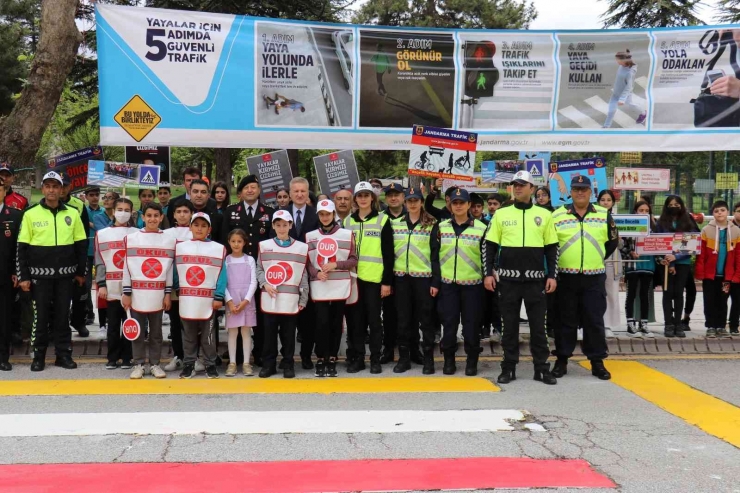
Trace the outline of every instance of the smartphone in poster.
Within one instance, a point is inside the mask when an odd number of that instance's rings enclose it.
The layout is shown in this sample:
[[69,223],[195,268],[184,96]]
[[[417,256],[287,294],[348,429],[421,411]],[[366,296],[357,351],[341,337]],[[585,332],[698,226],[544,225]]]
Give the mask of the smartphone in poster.
[[414,125],[412,131],[410,157],[408,171],[409,175],[428,177],[453,179],[465,181],[473,181],[475,162],[475,154],[477,143],[477,134],[443,128]]
[[338,28],[267,22],[255,22],[255,126],[295,126],[318,127],[352,126],[353,112],[352,100],[355,66],[355,31],[353,27]]
[[458,50],[463,66],[458,75],[458,85],[464,94],[459,103],[458,118],[460,128],[471,129],[493,129],[550,130],[552,126],[552,114],[555,83],[554,41],[551,35],[519,32],[513,34],[491,33],[483,35],[470,31],[464,31],[459,35],[460,43]]
[[562,161],[554,161],[549,163],[549,179],[552,205],[555,207],[565,204],[572,203],[572,198],[570,192],[570,185],[573,177],[580,175],[588,176],[592,185],[591,203],[595,203],[600,190],[607,188],[607,182],[606,163],[604,159],[599,157],[576,160]]
[[650,69],[650,39],[647,33],[619,32],[619,36],[608,34],[578,33],[558,34],[559,50],[558,56],[561,67],[556,118],[558,129],[645,129],[648,107],[646,91]]
[[455,42],[452,33],[429,33],[421,31],[399,31],[360,29],[359,127],[406,128],[419,124],[440,127],[453,127],[455,92]]
[[276,197],[278,191],[282,188],[289,189],[289,183],[293,176],[287,152],[286,149],[249,157],[247,157],[246,162],[249,173],[257,176],[262,192],[262,199],[266,204],[274,207],[277,203]]
[[166,146],[126,146],[125,151],[125,162],[130,163],[135,163],[151,165],[156,165],[160,167],[160,186],[169,186],[171,182],[170,147]]
[[655,32],[655,72],[652,79],[653,116],[652,123],[654,130],[675,130],[714,127],[740,127],[740,67],[738,63],[740,40],[740,29],[726,29],[708,28],[688,31],[661,30]]

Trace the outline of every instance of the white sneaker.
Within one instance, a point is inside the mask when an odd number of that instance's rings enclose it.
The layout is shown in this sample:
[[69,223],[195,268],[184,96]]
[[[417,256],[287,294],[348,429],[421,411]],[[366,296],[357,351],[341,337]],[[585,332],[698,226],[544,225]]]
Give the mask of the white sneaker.
[[203,372],[205,371],[205,367],[201,360],[196,360],[194,367],[196,373],[199,372]]
[[132,372],[130,375],[130,379],[142,379],[144,374],[144,370],[143,365],[139,364],[135,366],[134,367]]
[[605,334],[606,338],[614,338],[615,336],[614,332],[609,328],[605,328]]
[[166,378],[166,374],[162,368],[158,365],[152,365],[150,370],[153,377],[160,379],[165,378]]
[[99,332],[104,333],[102,334],[107,334],[107,326],[104,324],[99,326]]
[[163,314],[162,324],[165,325],[170,325],[170,318],[168,314],[166,313]]
[[183,366],[183,362],[176,356],[174,356],[170,362],[164,367],[164,370],[168,372],[179,370],[181,370]]

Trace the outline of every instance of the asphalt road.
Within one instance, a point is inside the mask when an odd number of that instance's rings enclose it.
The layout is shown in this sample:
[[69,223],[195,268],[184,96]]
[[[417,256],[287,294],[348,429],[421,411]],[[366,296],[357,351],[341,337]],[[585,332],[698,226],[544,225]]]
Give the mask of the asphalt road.
[[[531,362],[519,365],[518,380],[496,392],[442,393],[295,394],[285,393],[221,395],[109,395],[4,396],[0,401],[0,414],[99,413],[128,413],[151,412],[172,413],[189,412],[252,411],[268,413],[275,411],[368,411],[515,410],[528,412],[527,423],[541,424],[545,431],[531,431],[520,422],[512,423],[513,431],[476,432],[338,433],[139,435],[70,436],[0,437],[1,464],[100,463],[133,462],[229,462],[431,458],[500,457],[586,460],[594,470],[615,482],[619,492],[740,492],[740,451],[730,443],[707,433],[613,382],[601,382],[577,364],[570,364],[568,375],[552,388],[532,380]],[[735,376],[738,359],[648,360],[644,364],[695,388],[737,406],[740,398]],[[7,380],[74,379],[108,379],[112,389],[129,374],[125,370],[105,371],[100,364],[84,364],[74,372],[51,367],[41,374],[32,374],[27,365],[20,364],[12,372],[0,374],[0,390]],[[480,376],[495,381],[499,364],[483,361]],[[360,385],[371,376],[366,372],[354,377],[346,374],[341,364],[340,379],[352,379]],[[608,491],[603,489],[538,489],[538,491]],[[383,379],[396,379],[389,364],[384,367]],[[740,410],[735,406],[736,420],[727,427],[738,429]],[[298,378],[315,379],[307,371],[298,370]],[[421,376],[418,366],[403,376]],[[73,418],[68,424],[73,427],[86,424]]]
[[352,110],[353,106],[352,97],[349,92],[345,89],[344,76],[339,62],[337,56],[331,35],[331,31],[327,30],[314,29],[313,32],[319,50],[323,59],[326,75],[335,103],[335,111],[339,119],[339,126],[352,126]]

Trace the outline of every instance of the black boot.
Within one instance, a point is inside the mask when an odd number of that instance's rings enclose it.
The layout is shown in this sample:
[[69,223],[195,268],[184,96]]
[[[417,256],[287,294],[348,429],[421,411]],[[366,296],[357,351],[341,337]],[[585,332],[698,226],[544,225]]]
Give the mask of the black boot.
[[447,375],[451,375],[455,374],[456,370],[455,357],[455,349],[451,350],[446,350],[444,353],[444,359],[443,374]]
[[497,382],[501,384],[507,384],[515,380],[516,380],[516,366],[506,366],[502,365],[502,373],[497,377]]
[[259,378],[267,378],[277,373],[277,371],[276,367],[274,363],[271,364],[263,365],[259,373]]
[[428,349],[424,351],[423,369],[422,373],[426,375],[435,374],[434,362],[434,358],[433,349]]
[[284,378],[294,378],[295,376],[294,363],[295,362],[289,361],[283,371],[283,374]]
[[11,364],[7,361],[4,361],[0,362],[0,371],[11,371],[12,369],[12,364]]
[[591,360],[592,371],[592,375],[602,380],[610,380],[611,376],[610,372],[606,369],[602,360]]
[[565,359],[558,358],[554,366],[552,371],[552,375],[557,378],[561,378],[568,373],[567,369],[568,361],[569,360]]
[[477,367],[479,355],[479,352],[475,351],[474,350],[474,354],[470,354],[467,356],[465,374],[467,376],[473,376],[477,375]]
[[411,369],[410,352],[407,347],[399,347],[399,358],[398,362],[393,369],[393,373],[403,373]]
[[46,349],[42,350],[35,350],[34,353],[33,361],[31,365],[31,372],[39,372],[44,370],[45,366]]
[[557,385],[557,380],[554,375],[550,371],[549,364],[544,368],[540,370],[535,369],[534,376],[534,380],[543,382],[548,385]]
[[424,365],[424,358],[422,353],[419,348],[418,344],[412,344],[410,348],[410,359],[412,363],[419,365]]
[[65,369],[77,369],[77,364],[73,360],[70,355],[58,355],[55,360],[55,366],[61,367]]
[[370,365],[370,373],[373,374],[378,374],[382,373],[382,367],[380,362],[380,358],[377,356],[371,356]]
[[394,348],[390,346],[390,348],[387,347],[383,349],[382,354],[379,359],[380,364],[388,364],[386,363],[394,362],[395,360]]
[[364,356],[355,356],[353,360],[350,363],[347,368],[347,373],[357,373],[366,369],[364,360]]

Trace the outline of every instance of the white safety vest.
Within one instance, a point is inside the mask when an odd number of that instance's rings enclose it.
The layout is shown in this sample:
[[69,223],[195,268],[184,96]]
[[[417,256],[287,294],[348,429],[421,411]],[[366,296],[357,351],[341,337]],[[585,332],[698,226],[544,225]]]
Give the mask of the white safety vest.
[[127,273],[130,278],[132,291],[132,307],[136,312],[149,313],[161,311],[167,282],[172,280],[172,268],[174,260],[176,240],[173,236],[165,235],[162,231],[156,232],[147,232],[140,230],[126,237],[126,259]]
[[207,320],[211,318],[213,313],[213,304],[216,286],[221,271],[224,267],[224,260],[226,256],[226,250],[222,245],[213,241],[201,241],[191,240],[178,243],[175,248],[175,261],[179,282],[179,311],[181,319],[190,320]]
[[[189,227],[183,226],[177,226],[164,230],[164,235],[169,235],[175,238],[178,244],[183,241],[187,241],[192,239],[192,233]],[[179,299],[177,293],[173,290],[171,294],[171,301],[178,301]]]
[[[349,257],[353,231],[346,229],[338,229],[335,233],[327,235],[318,230],[313,231],[306,234],[306,242],[308,246],[308,256],[312,266],[318,270],[327,262],[339,262],[346,261]],[[350,296],[352,291],[350,271],[346,270],[336,270],[329,272],[329,278],[325,281],[316,280],[310,282],[310,294],[312,299],[316,301],[334,301],[347,300]],[[337,247],[335,255],[327,259],[318,254],[317,244],[324,239],[333,239]]]
[[278,294],[274,299],[262,288],[261,293],[261,308],[263,312],[277,314],[295,314],[299,312],[300,282],[305,272],[308,252],[307,244],[294,240],[291,245],[286,247],[279,246],[273,238],[259,243],[259,254],[258,261],[266,274],[270,267],[277,264],[282,264],[288,274],[287,281],[276,287]]
[[98,231],[95,238],[96,248],[105,265],[106,277],[105,282],[108,295],[107,300],[120,300],[122,295],[123,268],[125,263],[126,253],[125,237],[130,234],[137,232],[137,228],[110,226]]

